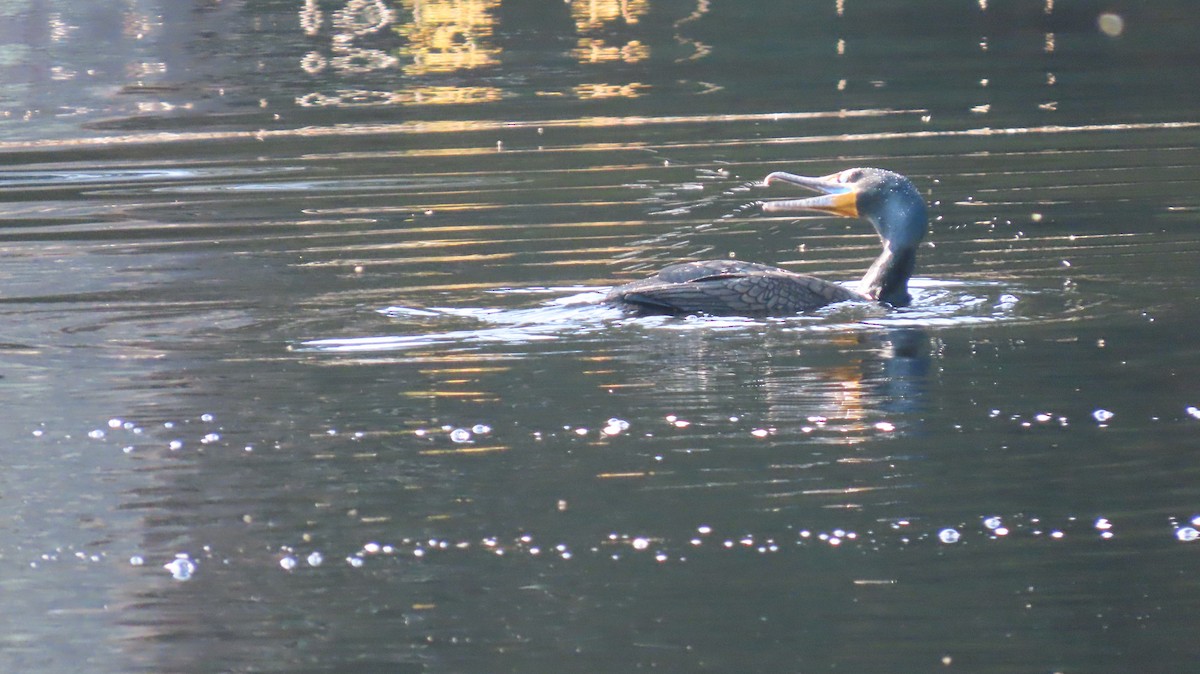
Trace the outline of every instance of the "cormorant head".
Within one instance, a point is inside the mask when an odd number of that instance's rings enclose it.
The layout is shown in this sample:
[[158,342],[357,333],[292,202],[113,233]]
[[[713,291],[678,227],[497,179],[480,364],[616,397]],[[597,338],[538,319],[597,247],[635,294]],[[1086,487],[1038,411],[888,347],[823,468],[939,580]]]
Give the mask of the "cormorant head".
[[874,168],[852,168],[828,176],[809,177],[780,172],[771,173],[763,181],[764,185],[783,182],[808,188],[823,193],[819,196],[800,199],[775,200],[763,202],[762,208],[765,213],[784,213],[819,211],[846,217],[861,217],[870,222],[880,236],[884,250],[863,278],[860,291],[876,300],[896,306],[906,306],[911,299],[907,291],[907,283],[914,269],[916,249],[928,229],[927,209],[923,198],[909,179],[895,172]]

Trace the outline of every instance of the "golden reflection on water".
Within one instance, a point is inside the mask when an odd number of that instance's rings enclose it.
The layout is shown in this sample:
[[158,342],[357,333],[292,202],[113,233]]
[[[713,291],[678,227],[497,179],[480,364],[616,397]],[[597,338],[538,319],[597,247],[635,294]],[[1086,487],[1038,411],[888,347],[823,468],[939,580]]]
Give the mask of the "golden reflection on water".
[[[353,78],[378,71],[399,70],[406,76],[427,77],[497,69],[503,63],[503,50],[496,41],[498,0],[400,0],[397,7],[381,0],[348,0],[339,10],[328,12],[322,9],[318,0],[306,0],[299,12],[299,23],[306,37],[328,40],[326,44],[305,54],[298,65],[308,75],[335,74],[349,85],[296,96],[295,103],[302,107],[343,107],[472,104],[492,102],[516,93],[490,86],[424,83],[388,91],[353,86]],[[570,11],[577,42],[568,54],[581,65],[594,67],[606,63],[636,63],[648,60],[653,52],[647,40],[635,37],[613,38],[613,31],[635,28],[651,10],[650,0],[569,0]],[[587,99],[642,96],[650,86],[639,82],[611,82],[599,81],[533,93],[539,96],[566,95]],[[680,35],[682,26],[708,12],[708,0],[700,0],[692,12],[673,23],[674,35],[650,36],[667,43],[692,44],[695,59],[709,53],[700,43]],[[400,40],[392,48],[379,48],[389,35]]]
[[500,49],[492,42],[496,20],[493,12],[499,5],[499,0],[404,0],[402,4],[413,19],[395,28],[395,32],[407,41],[400,51],[406,62],[402,69],[406,75],[420,75],[478,69],[498,65]]

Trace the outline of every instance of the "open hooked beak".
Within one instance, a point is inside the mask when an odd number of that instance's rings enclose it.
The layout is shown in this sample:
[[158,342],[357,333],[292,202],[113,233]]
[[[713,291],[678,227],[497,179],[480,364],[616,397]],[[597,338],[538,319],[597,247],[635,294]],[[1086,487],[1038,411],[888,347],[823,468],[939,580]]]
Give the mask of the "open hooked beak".
[[807,198],[764,201],[761,209],[767,213],[787,213],[807,211],[819,211],[845,217],[858,217],[857,199],[859,192],[855,184],[839,181],[841,173],[820,177],[801,176],[783,172],[774,172],[765,177],[762,185],[767,186],[777,182],[785,182],[823,193],[819,196]]

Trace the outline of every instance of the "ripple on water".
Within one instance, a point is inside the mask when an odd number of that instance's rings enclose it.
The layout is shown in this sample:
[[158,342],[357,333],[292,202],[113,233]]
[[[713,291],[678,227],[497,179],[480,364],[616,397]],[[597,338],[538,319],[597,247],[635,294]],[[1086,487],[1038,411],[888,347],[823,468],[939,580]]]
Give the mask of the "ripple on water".
[[[411,333],[307,340],[292,348],[303,351],[341,353],[401,351],[433,347],[460,348],[492,344],[519,344],[574,339],[617,327],[672,330],[736,331],[770,325],[790,331],[843,332],[897,328],[930,328],[945,329],[1007,322],[1046,323],[1081,320],[1102,314],[1107,299],[1099,295],[1084,303],[1072,291],[1014,288],[1012,284],[989,281],[952,281],[918,278],[911,282],[913,301],[909,308],[889,309],[870,303],[842,303],[796,316],[765,318],[692,316],[682,317],[634,315],[602,302],[608,288],[565,287],[497,288],[492,294],[554,296],[532,307],[507,308],[487,307],[418,307],[392,306],[378,310],[379,314],[405,322]],[[475,327],[462,327],[465,320],[476,323]],[[455,325],[455,329],[439,330],[447,324]]]

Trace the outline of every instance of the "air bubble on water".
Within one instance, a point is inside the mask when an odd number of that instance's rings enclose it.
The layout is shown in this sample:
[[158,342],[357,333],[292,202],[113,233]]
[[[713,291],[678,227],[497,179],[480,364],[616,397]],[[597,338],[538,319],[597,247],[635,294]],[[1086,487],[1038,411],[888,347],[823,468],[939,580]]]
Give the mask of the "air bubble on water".
[[425,549],[417,547],[411,552],[414,557],[420,558],[424,557],[425,553]]
[[1101,517],[1095,521],[1094,526],[1097,530],[1104,531],[1110,530],[1112,528],[1112,524],[1107,518]]
[[131,566],[140,566],[144,565],[145,561],[143,557],[139,555],[134,555],[130,557],[129,562]]
[[457,443],[465,443],[471,441],[471,436],[470,432],[462,428],[456,428],[451,431],[450,436],[451,441]]
[[493,429],[491,427],[485,424],[476,424],[471,428],[472,433],[479,435],[484,434],[490,433]]
[[131,446],[126,446],[122,448],[123,453],[129,454],[133,452],[135,447]]
[[376,542],[369,542],[363,546],[363,551],[369,554],[375,554],[380,552],[381,548],[380,544]]
[[356,556],[351,556],[346,558],[347,563],[354,568],[360,568],[364,565],[364,560],[360,557]]
[[648,539],[641,537],[637,537],[639,538],[634,538],[631,542],[632,547],[637,550],[644,550],[648,548],[650,543]]
[[190,579],[196,570],[196,566],[186,553],[179,553],[173,561],[166,564],[162,567],[169,571],[174,579],[180,581],[184,581]]
[[1115,415],[1113,412],[1102,408],[1098,408],[1092,414],[1093,418],[1098,422],[1102,424],[1107,422],[1112,419]]
[[116,429],[121,428],[123,423],[121,419],[117,418],[110,418],[107,423],[108,427],[112,429]]
[[181,449],[183,445],[182,441],[178,440],[171,440],[168,446],[171,451],[175,451]]
[[1200,419],[1200,409],[1195,406],[1190,406],[1185,409],[1186,413],[1193,418]]
[[1195,528],[1189,526],[1187,527],[1182,527],[1176,530],[1176,537],[1179,541],[1186,542],[1191,542],[1200,539],[1200,532]]
[[99,429],[94,429],[88,433],[88,437],[94,439],[103,439],[106,435],[104,431]]
[[41,429],[36,429],[32,431],[32,435],[35,437],[41,437],[44,433],[45,432]]
[[298,564],[297,560],[293,557],[289,555],[282,558],[279,563],[282,569],[286,571],[291,571],[295,569]]
[[939,531],[938,538],[942,543],[949,544],[957,543],[961,539],[961,534],[955,529],[951,528],[947,528]]
[[214,415],[210,413],[205,413],[200,416],[200,420],[204,422],[210,422],[214,421]]
[[323,556],[319,551],[314,551],[307,556],[306,560],[310,567],[317,567],[321,565],[324,561]]
[[216,433],[209,433],[202,437],[201,442],[203,444],[210,444],[216,442],[220,440],[220,435]]
[[991,516],[983,519],[983,524],[987,529],[995,531],[997,529],[1002,527],[1002,519],[997,516]]
[[712,533],[712,527],[707,525],[702,525],[697,528],[697,532],[706,535]]
[[174,422],[168,421],[163,423],[163,427],[168,429],[172,429],[175,425]]

